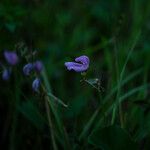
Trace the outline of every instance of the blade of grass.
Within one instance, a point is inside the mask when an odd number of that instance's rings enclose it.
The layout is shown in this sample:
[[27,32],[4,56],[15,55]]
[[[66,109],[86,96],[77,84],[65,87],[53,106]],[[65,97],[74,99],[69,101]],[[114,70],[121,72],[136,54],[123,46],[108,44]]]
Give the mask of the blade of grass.
[[[96,110],[92,116],[83,130],[80,135],[79,138],[80,139],[85,136],[92,124],[98,114],[99,111],[101,107],[98,107],[100,108]],[[135,77],[141,73],[143,69],[139,69],[137,70],[131,74],[124,80],[123,81],[121,84],[121,86],[123,86]],[[107,101],[108,100],[114,95],[118,88],[117,86],[113,88],[108,96],[106,96],[104,100],[104,105]]]
[[[132,45],[129,53],[125,62],[122,70],[120,76],[119,82],[117,86],[118,92],[117,93],[117,97],[116,101],[118,102],[119,94],[120,96],[120,91],[119,91],[121,87],[124,73],[125,71],[126,66],[132,53],[134,49],[140,34],[140,32],[139,32],[136,37],[135,40]],[[89,121],[86,126],[81,133],[79,137],[80,140],[86,135],[92,124],[92,121],[93,123],[96,117],[98,113],[99,115],[99,112],[103,106],[101,107],[99,107],[92,116],[90,120]],[[114,117],[112,120],[112,124],[114,121]],[[111,103],[112,105],[114,104],[112,103]],[[107,105],[107,102],[106,103]]]
[[[131,80],[140,74],[143,70],[143,68],[141,68],[137,70],[127,76],[128,77],[124,79],[121,84],[121,88],[123,86]],[[105,102],[106,101],[112,97],[114,95],[118,88],[118,86],[117,86],[113,88],[110,92],[104,99],[103,101]]]
[[[99,115],[100,119],[97,123],[94,129],[96,128],[96,129],[100,126],[102,118],[103,118],[103,114],[107,114],[111,111],[112,107],[115,103],[119,103],[116,101],[115,101],[112,99],[111,101],[107,101],[101,108],[102,108],[100,111]],[[147,89],[150,85],[150,84],[145,84],[143,85],[142,85],[133,89],[132,89],[128,92],[125,94],[121,96],[120,95],[119,102],[124,102],[126,99],[135,94],[138,92],[140,92],[142,90]]]
[[61,100],[55,96],[51,93],[47,93],[47,95],[53,99],[55,101],[65,107],[68,107],[68,105],[67,105]]
[[49,124],[49,127],[51,135],[52,142],[54,150],[57,150],[58,149],[56,143],[55,139],[54,130],[51,117],[49,104],[48,103],[49,100],[47,99],[49,99],[48,96],[45,96],[45,106],[48,120]]
[[[91,133],[92,133],[99,128],[100,125],[102,120],[104,117],[105,116],[111,111],[113,107],[112,107],[115,103],[119,103],[117,102],[112,99],[111,101],[107,101],[100,107],[99,107],[93,115],[88,123],[81,133],[79,137],[79,140],[83,139],[86,136],[87,139],[88,134],[87,134],[89,129],[90,129],[98,114],[99,114],[99,118],[100,118],[98,122],[96,124],[92,129]],[[136,88],[131,90],[122,96],[120,97],[119,102],[123,102],[124,101],[129,97],[137,93],[138,92],[147,88],[150,86],[150,84],[145,84],[147,85],[144,85],[137,87]],[[74,148],[75,150],[77,147],[77,145],[75,145]]]
[[[69,141],[68,136],[62,122],[61,118],[60,118],[57,110],[53,102],[54,101],[48,100],[49,106],[55,118],[59,131],[60,135],[61,133],[62,139],[62,140],[66,141],[61,143],[65,144],[63,145],[65,149],[70,149],[71,146],[70,145]],[[43,81],[44,79],[44,84],[46,88],[46,93],[52,93],[51,87],[46,74],[45,68],[44,68],[42,73]]]
[[144,85],[137,87],[131,90],[119,98],[119,102],[121,102],[128,98],[130,96],[136,93],[149,87],[150,84],[144,84]]
[[[121,82],[122,82],[126,67],[129,60],[135,47],[140,35],[140,30],[136,36],[135,41],[134,39],[132,46],[131,44],[131,48],[127,57],[123,66],[123,68],[120,74],[120,76],[118,82],[118,89],[117,93],[116,100],[118,103],[119,104],[116,104],[112,107],[115,107],[113,109],[113,113],[111,123],[111,125],[113,125],[115,120],[116,114],[116,109],[118,105],[121,105],[119,102],[118,100],[121,92]],[[121,122],[121,126],[123,127],[123,122]],[[121,106],[120,107],[120,112],[121,110]],[[121,112],[120,113],[121,115]],[[121,117],[122,119],[122,116]]]

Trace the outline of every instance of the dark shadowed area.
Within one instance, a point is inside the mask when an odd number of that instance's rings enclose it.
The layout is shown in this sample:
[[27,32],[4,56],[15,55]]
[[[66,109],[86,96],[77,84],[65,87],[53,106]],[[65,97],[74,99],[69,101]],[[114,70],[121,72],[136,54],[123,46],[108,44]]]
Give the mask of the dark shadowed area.
[[[1,0],[0,3],[0,146],[2,150],[80,150],[150,150],[150,78],[150,0],[42,0]],[[85,72],[80,72],[80,68],[76,72],[72,70],[70,71],[64,66],[65,62],[74,62],[75,58],[83,55],[88,57],[90,61],[89,67],[84,66]],[[89,63],[85,60],[82,62],[78,62],[77,66],[87,65],[81,63]],[[6,51],[11,51],[13,54],[5,56]]]

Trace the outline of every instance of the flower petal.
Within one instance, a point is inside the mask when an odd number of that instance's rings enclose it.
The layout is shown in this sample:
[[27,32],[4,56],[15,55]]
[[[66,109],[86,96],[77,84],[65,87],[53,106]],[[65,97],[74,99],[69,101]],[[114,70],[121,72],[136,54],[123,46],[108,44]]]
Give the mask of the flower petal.
[[23,73],[28,76],[29,74],[30,76],[30,74],[33,69],[33,64],[31,63],[26,64],[23,68]]
[[40,61],[36,61],[34,64],[34,68],[36,72],[40,73],[42,71],[43,67],[43,63]]
[[77,62],[80,62],[85,65],[85,64],[88,65],[89,65],[89,58],[87,56],[83,55],[83,56],[78,57],[74,60]]
[[73,62],[66,62],[65,65],[69,71],[72,70],[76,71],[77,72],[82,72],[86,71],[86,69],[82,64]]
[[77,62],[66,62],[65,65],[66,66],[68,70],[73,70],[77,72],[85,72],[89,67],[89,62],[90,62],[88,57],[84,55],[79,57],[78,57],[74,60]]
[[37,78],[33,81],[32,86],[33,91],[38,92],[41,82],[42,81],[38,78]]
[[7,62],[11,65],[16,65],[18,63],[18,59],[19,60],[17,55],[16,52],[6,51],[4,52],[4,56]]
[[5,69],[2,74],[2,79],[6,81],[9,80],[11,74],[11,70],[9,69]]

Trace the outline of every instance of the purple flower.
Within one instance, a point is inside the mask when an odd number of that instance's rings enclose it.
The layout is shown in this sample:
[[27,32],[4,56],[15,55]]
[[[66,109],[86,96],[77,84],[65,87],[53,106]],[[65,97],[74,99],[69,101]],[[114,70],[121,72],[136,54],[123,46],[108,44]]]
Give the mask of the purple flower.
[[38,92],[41,82],[42,81],[38,78],[37,78],[33,81],[32,86],[33,91]]
[[34,64],[34,68],[36,72],[40,73],[42,71],[43,67],[43,63],[40,61],[36,61]]
[[33,64],[31,63],[26,64],[23,68],[23,73],[28,76],[31,72],[33,69]]
[[6,51],[4,52],[4,56],[7,62],[11,65],[16,65],[18,63],[18,59],[19,60],[17,55],[16,52]]
[[2,79],[6,81],[9,80],[11,73],[10,69],[5,69],[2,74]]
[[66,62],[65,65],[69,71],[72,70],[73,70],[77,72],[84,72],[89,68],[89,64],[90,62],[88,57],[83,55],[84,56],[77,57],[75,60],[75,62]]

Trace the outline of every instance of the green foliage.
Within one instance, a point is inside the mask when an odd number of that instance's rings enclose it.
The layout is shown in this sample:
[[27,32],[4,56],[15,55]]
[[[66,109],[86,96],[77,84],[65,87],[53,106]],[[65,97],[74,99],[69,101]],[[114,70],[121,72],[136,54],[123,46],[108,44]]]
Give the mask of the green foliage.
[[121,128],[117,126],[110,126],[100,129],[97,130],[93,132],[91,136],[89,137],[89,141],[90,143],[95,145],[103,150],[126,150],[128,149],[131,150],[129,149],[133,150],[131,149],[137,150],[138,148],[136,147],[138,147],[137,143],[136,143],[132,140],[131,139],[127,132]]
[[25,102],[18,107],[19,111],[30,121],[34,124],[34,126],[41,130],[44,129],[44,123],[46,122],[44,118],[43,118],[41,114],[39,114],[39,112],[35,105],[33,104],[31,103],[33,102],[28,101],[26,102]]
[[[3,49],[16,50],[20,58],[19,64],[15,67],[13,67],[11,79],[7,82],[0,80],[0,140],[4,148],[14,150],[25,149],[38,150],[46,149],[83,150],[92,150],[99,149],[108,150],[139,149],[150,150],[150,113],[149,90],[150,46],[149,42],[150,38],[150,0],[129,0],[125,1],[119,0],[71,0],[73,1],[59,0],[1,0],[0,5],[0,63],[4,64],[0,69],[1,73],[4,67],[8,67],[3,57]],[[32,87],[33,74],[29,77],[25,77],[22,72],[22,67],[27,63],[26,59],[30,59],[30,53],[36,50],[35,58],[42,60],[44,64],[45,68],[41,75],[42,81],[41,91],[45,93],[36,94],[32,92]],[[88,55],[90,59],[90,66],[85,80],[81,75],[77,73],[67,71],[64,66],[65,61],[70,61],[79,55]],[[28,56],[25,59],[24,55]]]

